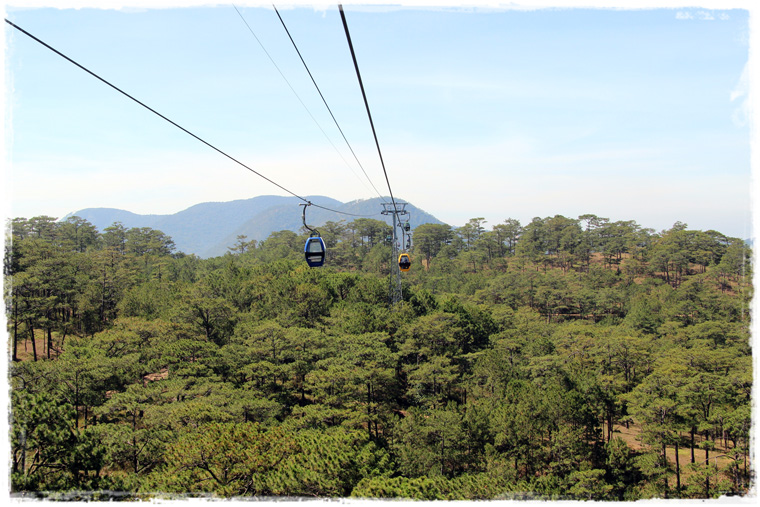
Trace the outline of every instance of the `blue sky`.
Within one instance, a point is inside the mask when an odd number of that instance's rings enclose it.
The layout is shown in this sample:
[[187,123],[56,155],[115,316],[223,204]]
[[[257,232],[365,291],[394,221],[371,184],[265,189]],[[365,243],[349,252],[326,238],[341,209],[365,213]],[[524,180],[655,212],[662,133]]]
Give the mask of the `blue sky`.
[[[609,8],[611,4],[546,3],[546,8],[475,7],[459,4],[397,7],[345,4],[346,15],[393,193],[456,227],[477,216],[486,218],[486,228],[515,217],[525,225],[534,217],[592,213],[615,220],[634,220],[659,232],[682,220],[694,229],[715,229],[730,236],[750,238],[752,116],[749,109],[750,2],[732,1],[700,7],[694,2]],[[271,6],[238,3],[238,9],[278,67],[272,63],[232,5],[146,9],[137,1],[122,9],[29,8],[29,1],[6,5],[7,18],[174,121],[298,195],[325,195],[344,201],[388,195],[387,189],[336,5],[284,7],[279,11],[373,185],[369,184],[328,114]],[[63,215],[87,207],[115,207],[138,213],[173,213],[204,201],[226,201],[284,192],[162,120],[7,25],[5,29],[5,216]]]

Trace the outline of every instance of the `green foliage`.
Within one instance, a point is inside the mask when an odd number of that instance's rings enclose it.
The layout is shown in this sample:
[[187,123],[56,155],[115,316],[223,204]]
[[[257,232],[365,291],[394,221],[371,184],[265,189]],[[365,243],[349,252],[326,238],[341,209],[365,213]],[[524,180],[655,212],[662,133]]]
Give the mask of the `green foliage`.
[[568,478],[568,482],[573,485],[567,490],[571,498],[581,500],[603,500],[608,499],[613,487],[605,482],[604,477],[605,471],[600,469],[595,469],[591,470],[581,470],[572,472]]
[[388,460],[387,454],[377,447],[370,447],[358,432],[348,432],[337,429],[329,432],[313,430],[302,430],[295,435],[297,449],[283,460],[282,464],[269,480],[271,494],[277,495],[319,497],[344,497],[349,495],[355,483],[365,476],[380,476],[387,475]]
[[167,449],[164,467],[153,474],[147,483],[161,491],[181,493],[209,493],[223,497],[256,495],[270,493],[269,477],[281,462],[296,452],[296,442],[277,428],[263,429],[255,424],[216,423],[212,422],[183,434]]
[[[280,496],[397,498],[436,500],[511,499],[629,500],[666,497],[703,498],[746,493],[750,485],[753,369],[750,335],[751,251],[742,241],[711,231],[693,231],[680,222],[659,235],[634,223],[587,215],[576,219],[559,216],[534,219],[524,227],[512,218],[488,228],[484,218],[474,218],[462,227],[426,223],[414,230],[413,269],[403,275],[403,303],[389,308],[388,297],[393,265],[387,224],[370,218],[321,226],[329,251],[324,268],[308,269],[301,256],[305,235],[283,230],[258,243],[243,237],[222,257],[203,259],[174,252],[172,239],[152,229],[128,229],[117,223],[100,233],[76,216],[59,223],[50,217],[13,220],[6,262],[8,332],[11,337],[11,488],[16,493],[107,489],[144,498],[163,493],[229,497]],[[693,463],[672,460],[674,447],[692,450]],[[617,436],[624,424],[637,438],[627,443]]]

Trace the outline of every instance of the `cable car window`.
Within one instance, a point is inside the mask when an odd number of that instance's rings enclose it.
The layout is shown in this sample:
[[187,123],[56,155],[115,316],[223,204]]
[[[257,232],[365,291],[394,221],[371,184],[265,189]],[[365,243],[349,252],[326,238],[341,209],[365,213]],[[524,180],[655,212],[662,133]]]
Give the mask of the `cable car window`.
[[308,251],[311,253],[315,253],[322,254],[324,251],[320,241],[317,240],[317,238],[311,238],[308,243]]

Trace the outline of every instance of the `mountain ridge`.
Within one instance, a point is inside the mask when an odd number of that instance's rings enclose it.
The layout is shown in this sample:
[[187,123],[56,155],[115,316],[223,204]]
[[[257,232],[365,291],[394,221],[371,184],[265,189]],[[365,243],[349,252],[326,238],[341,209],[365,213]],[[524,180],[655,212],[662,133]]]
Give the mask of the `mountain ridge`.
[[[77,216],[88,221],[101,231],[119,221],[126,229],[146,227],[159,230],[172,238],[178,251],[206,258],[224,255],[242,234],[250,240],[263,241],[273,232],[284,230],[300,231],[303,225],[301,199],[294,197],[266,195],[224,202],[207,202],[196,204],[173,214],[139,214],[115,208],[85,208],[69,214],[61,219]],[[391,216],[381,214],[381,203],[391,201],[387,197],[350,201],[346,203],[324,196],[305,196],[307,200],[315,205],[307,209],[306,220],[309,227],[320,227],[328,221],[351,221],[357,218],[371,218],[391,223]],[[406,209],[410,213],[409,222],[412,227],[425,223],[443,223],[432,215],[407,202]]]

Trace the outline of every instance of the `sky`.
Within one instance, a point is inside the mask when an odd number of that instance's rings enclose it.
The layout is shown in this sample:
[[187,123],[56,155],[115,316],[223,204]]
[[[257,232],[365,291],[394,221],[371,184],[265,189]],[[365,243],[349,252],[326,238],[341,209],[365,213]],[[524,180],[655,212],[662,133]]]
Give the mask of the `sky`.
[[753,193],[752,148],[756,135],[750,99],[750,48],[757,37],[749,1],[610,3],[561,1],[475,4],[449,1],[384,4],[346,3],[344,8],[385,168],[384,173],[336,4],[290,1],[278,9],[351,148],[341,136],[270,3],[212,4],[208,2],[89,2],[106,8],[86,8],[86,2],[17,1],[4,4],[6,18],[187,130],[280,186],[274,185],[152,113],[5,23],[3,217],[62,216],[84,208],[111,207],[142,214],[173,214],[200,202],[237,200],[266,195],[323,195],[345,202],[388,195],[409,202],[454,227],[481,216],[487,229],[513,217],[525,225],[535,217],[595,215],[613,220],[632,220],[659,233],[680,220],[692,229],[718,231],[732,237],[752,238]]

